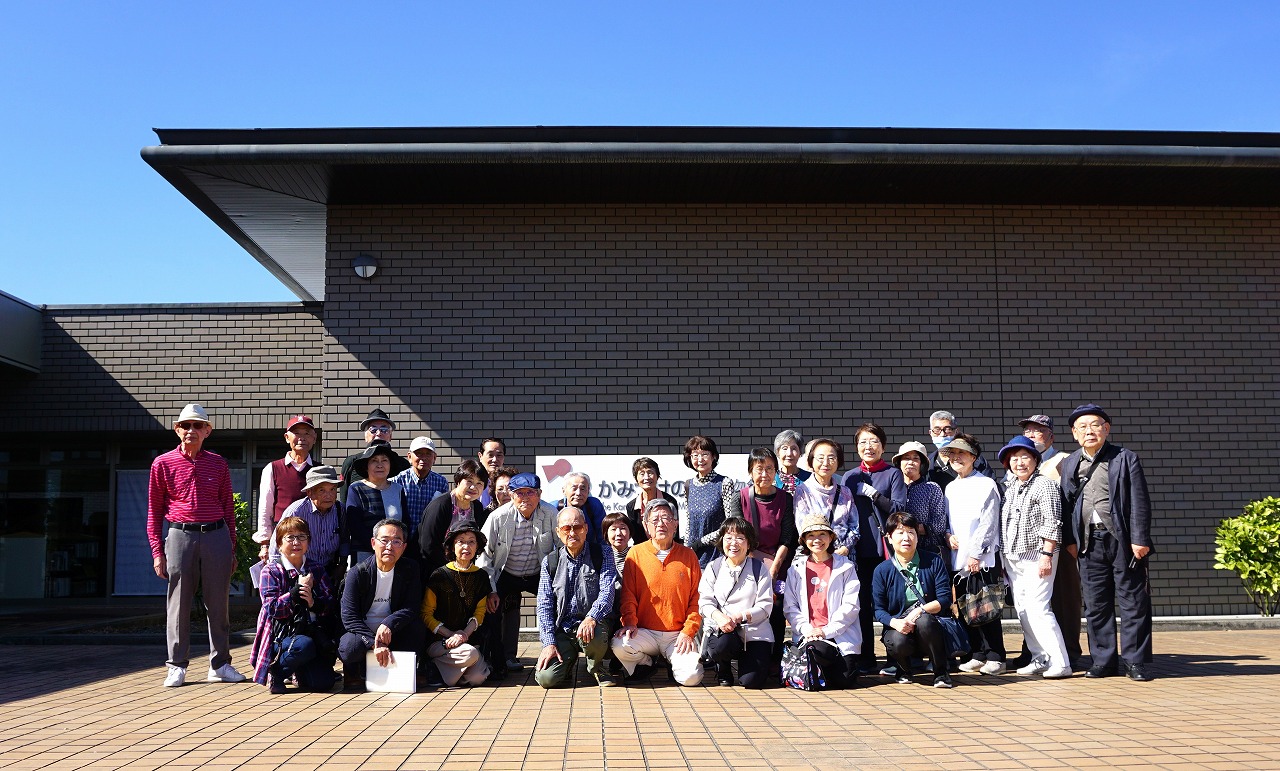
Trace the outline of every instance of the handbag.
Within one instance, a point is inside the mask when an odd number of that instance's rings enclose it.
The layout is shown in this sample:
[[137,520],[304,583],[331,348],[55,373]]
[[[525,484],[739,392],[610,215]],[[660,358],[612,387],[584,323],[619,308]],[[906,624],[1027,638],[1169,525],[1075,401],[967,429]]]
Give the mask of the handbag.
[[970,654],[970,643],[968,635],[959,620],[949,615],[940,614],[936,617],[941,626],[943,631],[947,654],[952,657]]
[[970,627],[977,627],[1000,618],[1007,601],[1007,585],[997,571],[985,569],[970,573],[959,572],[955,577],[956,587],[956,601],[961,620]]
[[826,681],[820,667],[814,659],[810,644],[789,641],[784,644],[781,668],[781,680],[784,687],[810,691],[822,690],[826,688]]

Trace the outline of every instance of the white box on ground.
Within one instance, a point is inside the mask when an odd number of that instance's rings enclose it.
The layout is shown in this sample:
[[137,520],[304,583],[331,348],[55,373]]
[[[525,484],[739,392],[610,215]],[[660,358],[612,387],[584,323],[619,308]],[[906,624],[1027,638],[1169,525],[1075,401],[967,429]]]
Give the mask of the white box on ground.
[[366,690],[370,692],[416,693],[416,653],[408,651],[392,651],[391,660],[387,667],[379,666],[375,654],[369,650],[366,654]]

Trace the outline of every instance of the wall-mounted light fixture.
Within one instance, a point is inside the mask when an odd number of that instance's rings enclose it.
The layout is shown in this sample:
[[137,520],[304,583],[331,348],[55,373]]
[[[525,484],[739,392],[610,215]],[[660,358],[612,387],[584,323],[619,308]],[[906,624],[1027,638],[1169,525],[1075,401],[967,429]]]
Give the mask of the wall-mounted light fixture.
[[377,273],[379,266],[377,259],[371,255],[365,254],[359,254],[352,260],[352,266],[357,276],[367,280],[370,279]]

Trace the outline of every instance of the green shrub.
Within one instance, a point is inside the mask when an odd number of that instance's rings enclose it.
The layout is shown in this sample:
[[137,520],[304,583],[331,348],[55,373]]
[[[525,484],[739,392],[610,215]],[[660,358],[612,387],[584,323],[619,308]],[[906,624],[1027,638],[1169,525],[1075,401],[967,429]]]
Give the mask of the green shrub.
[[1264,617],[1274,615],[1280,593],[1280,498],[1268,497],[1245,505],[1242,516],[1223,520],[1218,527],[1216,536],[1215,569],[1230,570],[1238,574],[1244,584],[1246,592]]
[[244,584],[250,580],[249,568],[258,561],[259,545],[251,539],[257,528],[256,518],[251,515],[249,503],[243,499],[239,493],[234,493],[233,498],[237,535],[235,549],[235,555],[237,562],[235,571],[232,577],[232,581]]

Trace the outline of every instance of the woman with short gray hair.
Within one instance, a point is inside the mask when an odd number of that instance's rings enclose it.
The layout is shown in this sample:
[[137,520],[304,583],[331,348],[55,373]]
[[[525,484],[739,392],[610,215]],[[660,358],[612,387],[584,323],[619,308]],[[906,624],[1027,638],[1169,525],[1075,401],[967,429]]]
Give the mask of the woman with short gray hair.
[[785,490],[789,495],[794,496],[797,485],[803,483],[810,477],[811,473],[798,466],[804,444],[803,436],[797,431],[790,429],[785,429],[777,434],[774,440],[774,453],[778,460],[778,468],[775,484],[778,488]]

